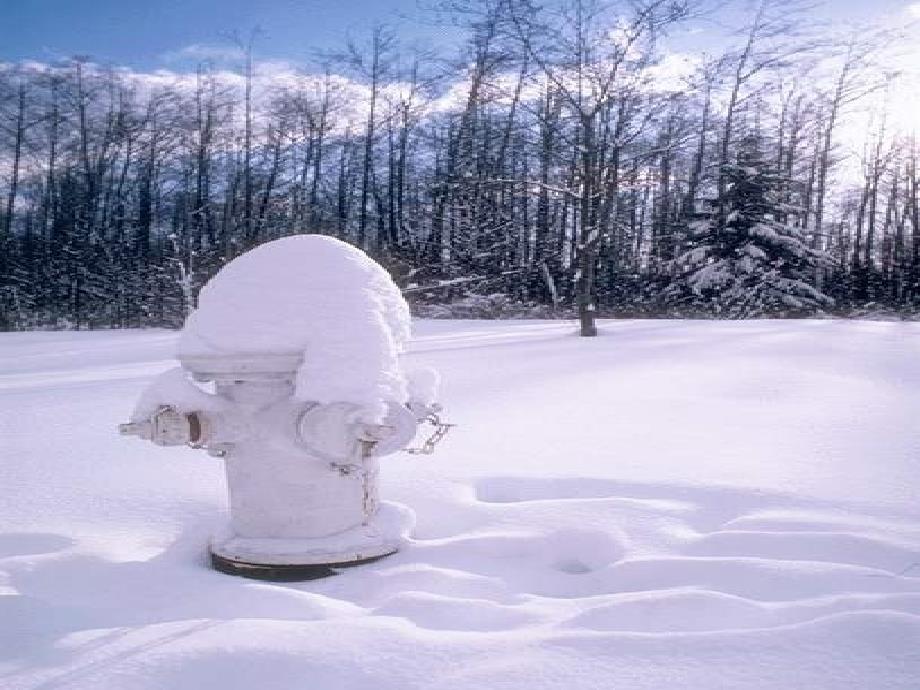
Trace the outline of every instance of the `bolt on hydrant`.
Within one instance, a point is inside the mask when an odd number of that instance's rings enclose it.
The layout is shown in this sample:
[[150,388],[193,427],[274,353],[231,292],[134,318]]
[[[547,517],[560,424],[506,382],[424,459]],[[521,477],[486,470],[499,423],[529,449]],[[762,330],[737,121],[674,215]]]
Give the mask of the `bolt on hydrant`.
[[226,265],[201,291],[198,309],[188,317],[179,341],[178,358],[181,366],[158,377],[141,396],[129,423],[120,426],[121,434],[134,435],[162,446],[188,445],[225,460],[231,518],[225,532],[211,538],[212,565],[221,571],[257,577],[304,579],[336,573],[335,568],[368,562],[397,551],[414,525],[414,516],[406,507],[378,500],[378,458],[407,448],[421,423],[434,424],[434,434],[417,452],[430,452],[449,427],[438,420],[437,375],[428,369],[405,373],[398,357],[409,337],[409,307],[385,270],[361,251],[335,239],[316,235],[298,235],[266,243]]

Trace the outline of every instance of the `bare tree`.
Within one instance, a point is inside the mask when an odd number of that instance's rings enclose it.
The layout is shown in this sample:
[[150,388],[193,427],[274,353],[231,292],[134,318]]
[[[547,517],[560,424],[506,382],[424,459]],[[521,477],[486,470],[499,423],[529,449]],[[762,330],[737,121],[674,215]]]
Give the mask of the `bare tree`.
[[[507,0],[507,8],[515,39],[522,50],[553,85],[577,123],[578,131],[578,186],[575,192],[579,199],[575,290],[582,337],[597,335],[595,283],[599,249],[602,240],[598,212],[605,181],[616,178],[616,153],[611,166],[610,159],[600,147],[599,124],[602,114],[623,90],[633,90],[637,77],[652,60],[658,35],[666,27],[686,17],[689,10],[686,3],[657,0],[633,3],[627,16],[619,16],[610,5],[591,0],[576,0],[558,12],[548,12],[525,0]],[[615,148],[621,144],[615,137],[609,144]]]

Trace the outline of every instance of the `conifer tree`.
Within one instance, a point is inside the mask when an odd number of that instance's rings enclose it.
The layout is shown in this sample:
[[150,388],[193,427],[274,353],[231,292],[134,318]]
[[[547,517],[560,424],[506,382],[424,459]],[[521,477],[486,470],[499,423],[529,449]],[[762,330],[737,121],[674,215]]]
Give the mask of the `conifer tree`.
[[721,173],[727,182],[723,197],[709,200],[709,210],[691,222],[688,229],[688,249],[676,259],[678,279],[671,289],[672,295],[695,310],[726,318],[749,318],[763,316],[803,316],[819,313],[834,302],[812,284],[816,267],[826,264],[828,260],[822,252],[811,247],[802,228],[790,222],[797,210],[782,202],[781,192],[789,183],[770,166],[761,152],[757,136],[747,136],[740,144],[736,162],[725,165]]

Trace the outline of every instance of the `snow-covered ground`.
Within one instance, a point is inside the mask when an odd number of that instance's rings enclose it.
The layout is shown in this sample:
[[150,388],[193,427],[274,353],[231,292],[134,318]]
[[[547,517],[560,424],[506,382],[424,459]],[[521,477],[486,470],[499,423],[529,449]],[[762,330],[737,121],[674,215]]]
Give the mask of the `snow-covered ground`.
[[432,458],[402,455],[384,461],[382,495],[412,507],[419,521],[412,545],[397,555],[324,581],[272,585],[211,572],[205,558],[206,535],[224,519],[222,462],[199,451],[161,448],[115,434],[147,380],[171,365],[176,335],[165,331],[2,334],[0,344],[0,688],[87,688],[91,689],[320,688],[368,690],[534,688],[662,689],[917,689],[920,679],[920,324],[861,322],[622,322],[606,322],[597,340],[574,338],[571,324],[536,322],[420,322],[409,360],[441,369],[448,417],[459,425]]

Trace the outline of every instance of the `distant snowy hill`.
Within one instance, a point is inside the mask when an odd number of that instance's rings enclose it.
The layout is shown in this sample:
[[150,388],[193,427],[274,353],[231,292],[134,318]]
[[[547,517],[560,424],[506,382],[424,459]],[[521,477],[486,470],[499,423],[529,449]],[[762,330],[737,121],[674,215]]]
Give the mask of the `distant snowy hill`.
[[289,584],[255,582],[216,573],[206,566],[206,537],[224,518],[222,461],[191,450],[160,448],[116,435],[146,381],[172,365],[176,334],[164,330],[0,334],[0,689],[223,690],[326,688],[337,690],[648,689],[917,690],[920,678],[920,324],[840,321],[726,322],[604,321],[600,338],[579,340],[569,322],[420,322],[409,359],[441,369],[447,418],[458,424],[432,458],[400,455],[382,462],[382,497],[406,504],[418,514],[415,540],[399,554],[326,580]]

